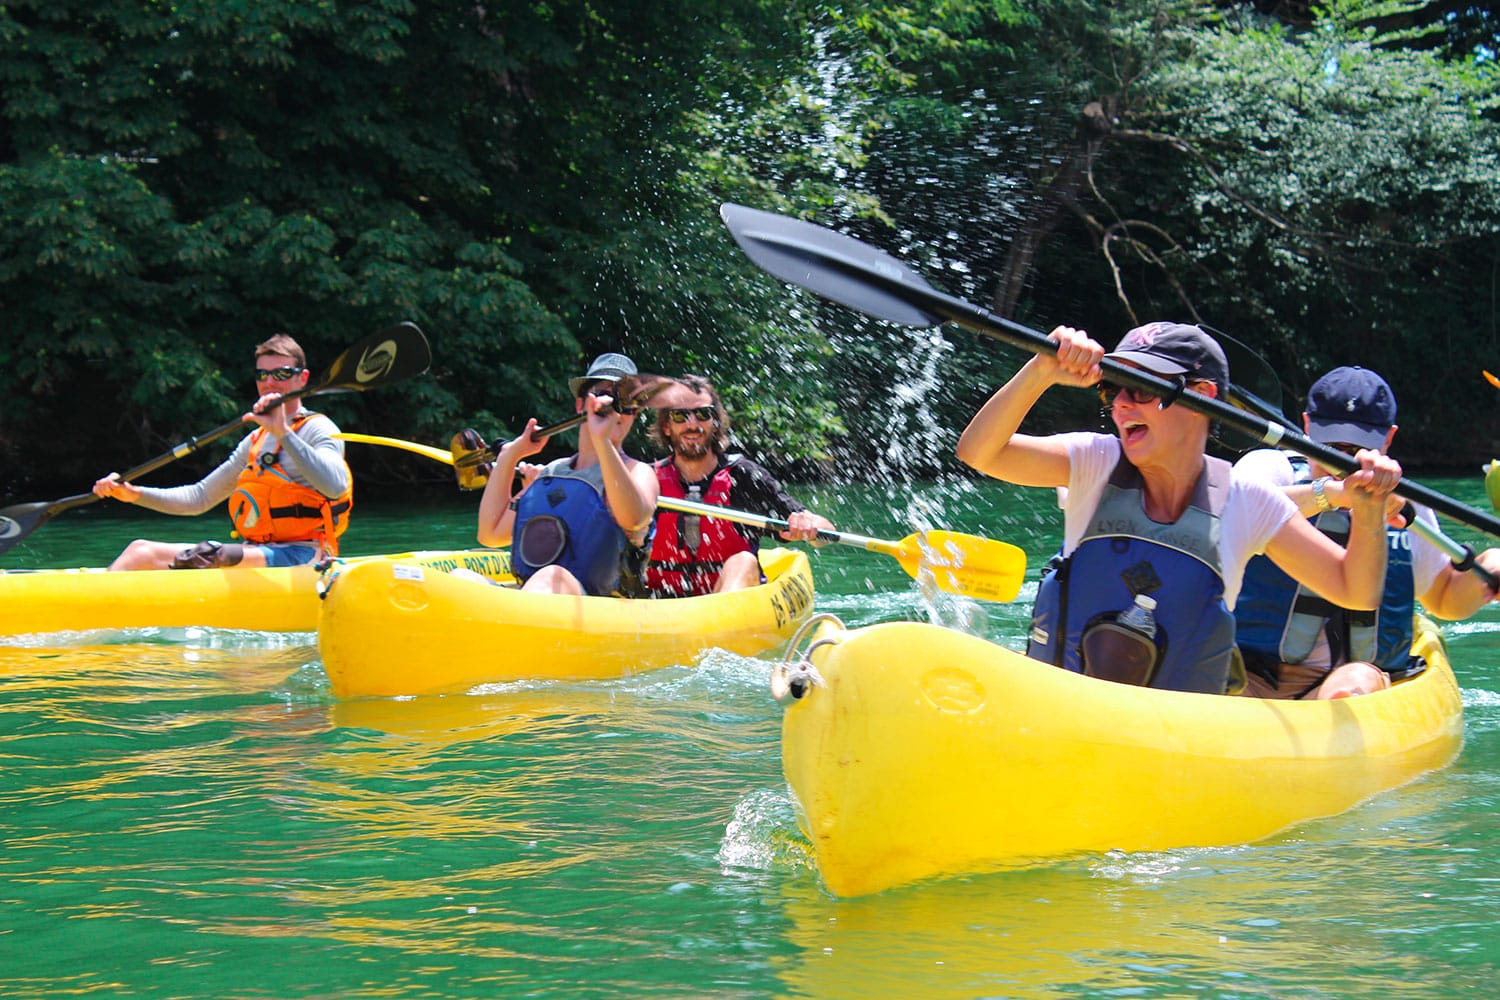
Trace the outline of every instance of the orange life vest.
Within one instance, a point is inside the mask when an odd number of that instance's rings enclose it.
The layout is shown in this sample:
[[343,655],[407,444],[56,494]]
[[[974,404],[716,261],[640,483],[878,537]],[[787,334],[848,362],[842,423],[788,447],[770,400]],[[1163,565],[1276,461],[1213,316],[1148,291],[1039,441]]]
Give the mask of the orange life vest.
[[[261,454],[260,445],[268,432],[262,427],[252,433],[250,450],[245,467],[240,472],[234,493],[229,497],[229,512],[237,532],[244,540],[253,544],[317,541],[329,556],[337,556],[339,536],[347,529],[349,511],[352,507],[352,485],[337,497],[330,499],[316,490],[293,481],[280,466],[281,443]],[[314,414],[304,411],[291,424],[293,434]]]

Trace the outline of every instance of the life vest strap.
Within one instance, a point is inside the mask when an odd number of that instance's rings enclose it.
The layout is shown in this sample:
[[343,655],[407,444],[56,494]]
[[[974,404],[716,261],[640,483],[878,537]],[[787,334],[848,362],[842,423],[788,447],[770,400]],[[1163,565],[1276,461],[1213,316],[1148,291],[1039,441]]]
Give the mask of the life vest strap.
[[[322,517],[323,512],[322,508],[297,504],[289,506],[270,508],[270,516],[274,518],[294,517],[303,518]],[[329,506],[329,513],[335,518],[349,510],[351,505],[348,501],[340,501]]]

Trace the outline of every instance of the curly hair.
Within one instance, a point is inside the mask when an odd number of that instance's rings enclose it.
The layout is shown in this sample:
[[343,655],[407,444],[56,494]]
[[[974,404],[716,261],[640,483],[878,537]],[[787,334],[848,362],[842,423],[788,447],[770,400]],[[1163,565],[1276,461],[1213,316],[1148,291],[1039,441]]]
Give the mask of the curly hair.
[[[712,450],[721,457],[726,453],[730,436],[730,419],[717,390],[709,380],[702,376],[694,374],[678,375],[675,380],[693,392],[710,396],[715,412],[715,431],[711,439]],[[664,430],[670,420],[670,408],[663,408],[656,411],[656,417],[648,430],[648,437],[657,446],[671,451],[671,444]]]

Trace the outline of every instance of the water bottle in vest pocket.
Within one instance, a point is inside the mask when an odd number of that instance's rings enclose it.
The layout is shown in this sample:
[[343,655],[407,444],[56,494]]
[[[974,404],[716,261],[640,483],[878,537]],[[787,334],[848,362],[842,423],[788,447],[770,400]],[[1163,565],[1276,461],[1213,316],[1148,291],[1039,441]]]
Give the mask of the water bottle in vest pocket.
[[1131,606],[1116,614],[1099,616],[1086,627],[1081,642],[1084,673],[1093,677],[1140,686],[1150,685],[1161,659],[1160,650],[1156,642],[1155,600],[1144,594],[1137,594]]

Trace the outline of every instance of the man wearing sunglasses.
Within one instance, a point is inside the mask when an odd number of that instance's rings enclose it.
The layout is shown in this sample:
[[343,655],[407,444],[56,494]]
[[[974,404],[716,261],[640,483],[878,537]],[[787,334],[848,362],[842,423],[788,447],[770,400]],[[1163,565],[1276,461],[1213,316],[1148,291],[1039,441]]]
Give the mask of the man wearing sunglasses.
[[[657,481],[650,465],[626,455],[621,444],[634,423],[637,412],[614,407],[617,380],[638,374],[635,364],[623,354],[607,353],[596,358],[585,375],[569,380],[577,412],[588,415],[579,433],[579,452],[540,467],[520,461],[541,451],[547,439],[531,439],[538,425],[533,417],[519,436],[500,448],[480,502],[478,540],[485,546],[511,545],[512,569],[528,591],[593,596],[643,596],[638,579],[648,554],[649,532],[657,498]],[[525,486],[513,495],[513,481],[520,470]]]
[[291,566],[338,554],[338,539],[347,527],[352,500],[352,476],[344,458],[344,446],[333,420],[303,408],[300,399],[281,403],[280,396],[306,387],[310,376],[302,348],[287,334],[279,334],[256,346],[254,376],[258,398],[244,419],[256,426],[222,464],[195,484],[172,488],[141,487],[121,480],[116,472],[95,482],[93,493],[173,515],[201,515],[226,499],[239,542],[204,541],[195,545],[138,539],[129,544],[109,567],[113,570]]
[[[1298,584],[1262,556],[1250,561],[1235,612],[1238,641],[1246,662],[1249,695],[1277,699],[1329,699],[1373,692],[1389,687],[1392,680],[1418,673],[1426,664],[1411,655],[1416,600],[1437,617],[1453,620],[1469,617],[1494,597],[1477,575],[1456,569],[1447,555],[1404,527],[1400,499],[1393,496],[1387,528],[1388,556],[1381,604],[1371,612],[1345,609]],[[1386,453],[1396,433],[1396,400],[1387,382],[1376,373],[1360,367],[1337,367],[1313,384],[1302,420],[1309,438],[1350,455],[1363,447]],[[1289,452],[1260,448],[1241,457],[1235,469],[1280,488],[1321,531],[1342,545],[1348,535],[1350,494],[1339,474]],[[1487,569],[1500,570],[1500,550],[1491,548],[1476,558]],[[1429,508],[1414,505],[1416,516],[1436,529],[1436,517]]]
[[[1020,485],[1067,489],[1063,550],[1039,586],[1027,655],[1090,676],[1172,690],[1222,694],[1229,690],[1235,643],[1234,609],[1249,558],[1262,552],[1301,581],[1351,607],[1376,608],[1385,568],[1384,501],[1400,477],[1400,465],[1371,449],[1359,452],[1360,471],[1347,478],[1353,512],[1350,544],[1341,548],[1297,515],[1293,502],[1272,486],[1235,472],[1227,462],[1205,455],[1211,419],[1198,411],[1141,391],[1113,394],[1109,414],[1116,434],[1067,433],[1038,436],[1019,433],[1020,424],[1043,394],[1054,386],[1095,386],[1102,380],[1103,348],[1082,330],[1059,326],[1051,332],[1057,354],[1037,354],[983,405],[959,438],[958,457],[982,473]],[[1130,330],[1109,358],[1179,384],[1182,392],[1223,399],[1229,385],[1229,367],[1221,347],[1199,326],[1158,321]],[[1107,636],[1141,595],[1155,600],[1155,654],[1144,671],[1124,677],[1114,662],[1088,663],[1085,653],[1092,632]]]
[[[766,469],[741,455],[728,453],[729,417],[713,384],[699,375],[682,375],[676,380],[681,388],[673,392],[674,407],[660,409],[650,436],[672,454],[654,464],[661,496],[692,500],[784,518],[790,526],[778,534],[783,540],[816,542],[818,530],[833,530],[833,524],[792,498]],[[764,582],[756,552],[765,530],[724,520],[661,510],[645,576],[645,586],[654,597],[690,596],[748,588]]]

